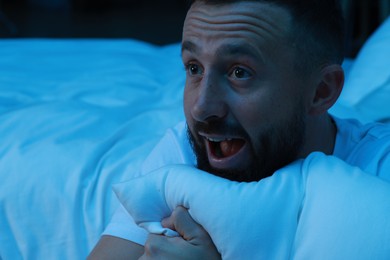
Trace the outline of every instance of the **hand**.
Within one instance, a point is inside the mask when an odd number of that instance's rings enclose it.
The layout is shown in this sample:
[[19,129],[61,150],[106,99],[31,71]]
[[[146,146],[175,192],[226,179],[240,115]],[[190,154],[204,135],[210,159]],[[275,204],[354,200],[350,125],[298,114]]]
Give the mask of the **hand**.
[[180,206],[175,209],[170,217],[163,220],[162,223],[163,226],[177,231],[182,237],[168,237],[161,235],[157,235],[151,234],[149,235],[145,245],[145,251],[140,259],[184,259],[188,260],[192,259],[196,260],[201,259],[222,259],[218,252],[210,237],[203,227],[196,223],[189,214],[187,209]]

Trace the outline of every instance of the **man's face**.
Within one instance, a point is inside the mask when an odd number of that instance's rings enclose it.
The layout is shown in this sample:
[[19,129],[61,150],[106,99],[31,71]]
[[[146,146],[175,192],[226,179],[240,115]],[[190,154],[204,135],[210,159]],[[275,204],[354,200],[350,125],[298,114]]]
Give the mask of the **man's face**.
[[184,24],[182,48],[182,57],[187,73],[186,85],[184,95],[184,109],[187,122],[189,139],[197,157],[198,168],[232,180],[243,181],[256,181],[268,176],[278,169],[298,158],[305,140],[306,103],[305,98],[307,89],[304,85],[303,75],[297,75],[294,66],[294,55],[291,48],[288,44],[287,37],[290,24],[290,15],[284,8],[256,2],[242,2],[233,4],[219,5],[206,5],[202,3],[196,3],[191,7]]

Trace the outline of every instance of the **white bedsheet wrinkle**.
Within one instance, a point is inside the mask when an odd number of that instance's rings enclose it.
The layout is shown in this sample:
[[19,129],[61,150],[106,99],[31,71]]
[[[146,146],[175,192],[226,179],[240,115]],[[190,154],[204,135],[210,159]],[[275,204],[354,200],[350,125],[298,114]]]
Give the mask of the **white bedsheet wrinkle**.
[[[374,90],[368,94],[362,99],[356,103],[356,109],[361,116],[365,118],[368,122],[370,118],[373,118],[378,121],[390,122],[390,106],[383,106],[383,104],[387,104],[390,99],[390,72],[389,76],[382,86]],[[389,60],[390,58],[390,49],[389,51]],[[390,61],[389,63],[389,69],[390,67]],[[370,108],[369,110],[366,108]]]
[[364,45],[358,54],[357,61],[351,69],[350,74],[345,83],[346,87],[341,96],[342,101],[354,106],[365,98],[372,92],[378,89],[385,87],[390,78],[390,73],[388,69],[390,66],[390,16],[370,37]]
[[[0,256],[5,259],[84,259],[95,244],[118,204],[114,194],[109,191],[111,185],[129,177],[134,168],[139,168],[146,156],[167,129],[183,119],[181,108],[182,98],[175,94],[169,100],[164,92],[176,93],[166,88],[180,88],[175,91],[181,91],[182,85],[168,83],[173,81],[169,72],[161,73],[157,76],[156,71],[164,71],[162,61],[167,60],[173,67],[180,63],[180,50],[178,46],[157,47],[145,43],[129,40],[1,40],[0,44],[0,177],[1,181],[0,200],[4,206],[0,214]],[[176,59],[170,56],[173,51],[177,51]]]
[[388,119],[390,116],[390,107],[388,103],[390,96],[390,33],[390,18],[389,16],[369,38],[364,44],[357,56],[353,65],[350,69],[345,80],[345,85],[338,101],[343,107],[351,108],[357,112],[355,115],[361,122],[367,122]]

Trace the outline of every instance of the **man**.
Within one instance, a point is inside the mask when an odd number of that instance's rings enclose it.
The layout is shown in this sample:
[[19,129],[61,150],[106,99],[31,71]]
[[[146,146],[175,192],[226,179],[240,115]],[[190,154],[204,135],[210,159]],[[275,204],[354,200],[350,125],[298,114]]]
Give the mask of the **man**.
[[[326,112],[336,101],[342,89],[344,77],[341,65],[343,58],[343,21],[337,1],[321,0],[314,1],[266,0],[240,1],[194,0],[190,8],[183,27],[182,56],[187,75],[184,97],[184,108],[190,143],[196,156],[196,164],[198,168],[222,177],[239,181],[257,181],[269,176],[275,171],[297,159],[304,158],[315,150],[338,157],[349,164],[360,167],[366,173],[390,180],[389,130],[379,125],[362,126],[356,122],[333,118]],[[121,208],[112,221],[111,227],[117,224],[127,230],[125,236],[118,228],[107,231],[91,254],[91,258],[150,258],[157,257],[163,259],[216,259],[220,257],[206,230],[192,220],[186,209],[178,207],[171,216],[163,221],[163,225],[177,231],[182,237],[169,238],[157,235],[148,235],[146,242],[129,218]],[[145,173],[166,164],[181,163],[191,164],[192,160],[182,128],[178,127],[169,134],[152,153],[141,172]],[[169,155],[163,152],[169,145]]]

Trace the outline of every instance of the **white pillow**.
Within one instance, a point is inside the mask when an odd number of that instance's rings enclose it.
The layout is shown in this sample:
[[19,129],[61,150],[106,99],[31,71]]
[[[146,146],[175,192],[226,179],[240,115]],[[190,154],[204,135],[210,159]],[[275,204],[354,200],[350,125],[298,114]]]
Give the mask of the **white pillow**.
[[[333,259],[339,255],[345,257],[339,259],[357,259],[362,256],[368,259],[390,259],[389,247],[384,246],[390,239],[390,184],[364,173],[336,158],[314,153],[304,160],[296,162],[278,171],[272,176],[258,182],[240,183],[220,178],[192,167],[180,165],[164,167],[147,175],[116,185],[114,189],[121,203],[132,216],[137,224],[154,233],[164,234],[168,231],[162,228],[159,222],[165,217],[169,216],[173,209],[179,205],[189,208],[190,215],[206,229],[224,259],[291,259],[320,259],[325,253]],[[361,247],[363,252],[356,249]]]
[[338,103],[342,106],[354,109],[359,116],[359,119],[364,122],[375,120],[382,120],[390,118],[390,32],[390,16],[369,38],[360,51],[346,79],[344,89],[339,99]]

